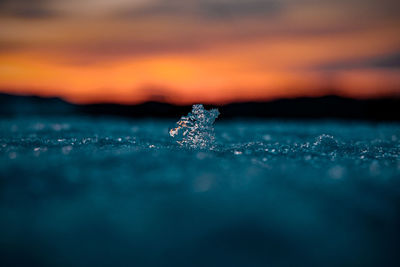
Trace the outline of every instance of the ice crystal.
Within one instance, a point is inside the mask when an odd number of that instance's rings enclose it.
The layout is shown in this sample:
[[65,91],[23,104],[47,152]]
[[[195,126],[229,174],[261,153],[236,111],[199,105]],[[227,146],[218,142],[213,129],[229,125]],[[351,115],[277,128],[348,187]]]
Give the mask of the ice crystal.
[[215,137],[213,125],[214,121],[218,116],[220,112],[216,109],[206,110],[202,104],[197,104],[192,106],[192,112],[186,116],[182,116],[180,120],[176,123],[177,127],[170,130],[169,133],[171,137],[175,138],[177,143],[183,146],[191,148],[201,149],[212,148],[214,147]]

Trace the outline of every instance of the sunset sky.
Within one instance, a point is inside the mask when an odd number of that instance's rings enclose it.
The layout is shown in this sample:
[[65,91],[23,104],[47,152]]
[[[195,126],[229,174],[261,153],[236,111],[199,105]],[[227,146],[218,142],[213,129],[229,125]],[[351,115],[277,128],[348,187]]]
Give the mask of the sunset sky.
[[74,103],[116,102],[125,104],[142,102],[148,100],[157,100],[181,104],[194,102],[223,103],[234,101],[265,100],[284,97],[315,96],[330,94],[360,98],[390,96],[400,96],[400,1],[388,0],[176,0],[0,0],[0,92],[6,93],[48,96],[59,96]]

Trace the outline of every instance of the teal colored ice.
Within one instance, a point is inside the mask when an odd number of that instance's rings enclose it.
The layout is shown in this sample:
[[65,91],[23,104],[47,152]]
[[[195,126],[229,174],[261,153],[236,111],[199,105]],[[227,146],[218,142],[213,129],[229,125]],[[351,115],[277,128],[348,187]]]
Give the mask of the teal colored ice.
[[[201,112],[213,118],[199,131],[193,128],[189,139],[172,138],[169,131],[174,129],[176,120],[137,120],[83,117],[37,117],[33,116],[0,118],[0,255],[4,265],[15,263],[19,266],[300,266],[337,266],[341,265],[374,266],[394,266],[399,263],[400,221],[400,124],[375,122],[251,120],[247,119],[223,120],[223,114],[213,123],[218,114]],[[195,127],[196,120],[191,120],[190,127]]]

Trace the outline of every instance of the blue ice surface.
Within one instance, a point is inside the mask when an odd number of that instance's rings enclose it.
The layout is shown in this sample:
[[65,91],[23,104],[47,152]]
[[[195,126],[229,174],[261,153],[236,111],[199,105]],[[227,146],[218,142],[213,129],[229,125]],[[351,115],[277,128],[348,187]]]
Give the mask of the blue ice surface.
[[400,125],[396,123],[374,123],[370,122],[253,120],[243,119],[216,121],[214,146],[197,148],[182,145],[168,134],[175,124],[174,120],[26,116],[0,119],[0,259],[3,266],[265,266],[399,266],[400,218]]

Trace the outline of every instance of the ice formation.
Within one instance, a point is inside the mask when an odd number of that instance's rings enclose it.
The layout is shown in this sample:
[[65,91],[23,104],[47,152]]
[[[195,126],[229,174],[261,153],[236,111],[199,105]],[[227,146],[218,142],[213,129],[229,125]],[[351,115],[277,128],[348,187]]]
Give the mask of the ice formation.
[[170,130],[169,133],[171,137],[175,138],[177,143],[181,145],[186,147],[199,149],[210,148],[214,147],[215,136],[214,131],[213,124],[220,112],[216,109],[206,110],[202,104],[193,105],[191,113],[186,116],[182,116],[180,120],[176,123],[177,127]]

